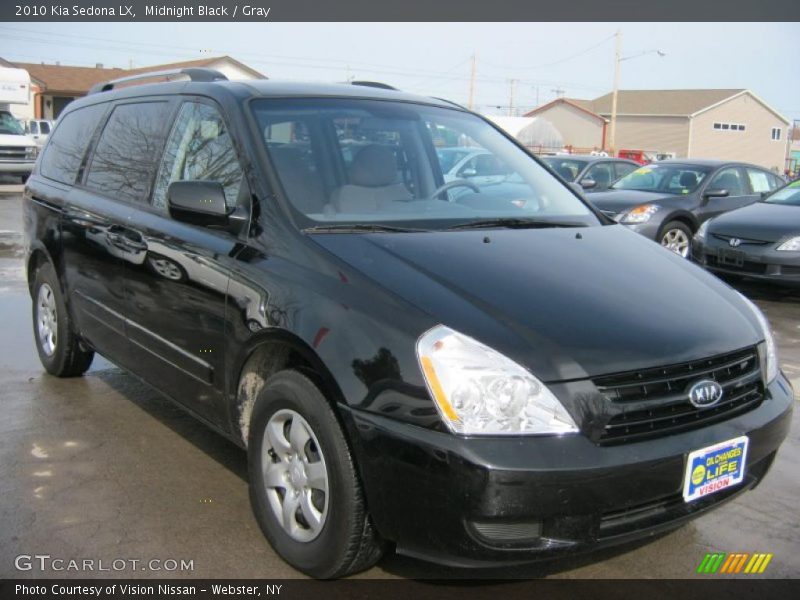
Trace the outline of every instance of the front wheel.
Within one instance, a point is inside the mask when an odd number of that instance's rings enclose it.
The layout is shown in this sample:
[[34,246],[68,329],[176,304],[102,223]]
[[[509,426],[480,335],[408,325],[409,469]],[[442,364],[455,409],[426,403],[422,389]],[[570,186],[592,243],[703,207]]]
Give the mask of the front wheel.
[[61,290],[60,283],[53,267],[50,263],[45,263],[36,272],[33,288],[33,299],[32,314],[35,343],[42,364],[48,373],[58,377],[70,377],[82,375],[90,366],[94,355],[93,351],[83,347],[78,337],[72,329],[71,322]]
[[336,578],[369,568],[382,556],[382,545],[370,522],[355,466],[342,430],[330,405],[317,386],[302,373],[286,369],[274,375],[265,383],[254,408],[249,431],[248,456],[251,501],[258,522],[271,545],[286,562],[303,572],[317,578]]
[[684,223],[677,221],[673,221],[666,224],[661,230],[659,236],[659,240],[662,246],[685,258],[689,257],[691,250],[691,245],[692,233],[689,227]]

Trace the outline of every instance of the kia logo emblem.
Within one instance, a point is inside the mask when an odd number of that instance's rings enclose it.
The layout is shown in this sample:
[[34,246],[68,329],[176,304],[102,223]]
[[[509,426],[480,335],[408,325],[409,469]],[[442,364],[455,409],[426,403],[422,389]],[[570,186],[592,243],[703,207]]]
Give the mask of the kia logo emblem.
[[688,393],[690,403],[697,408],[706,408],[714,406],[722,399],[723,393],[723,389],[716,381],[710,380],[702,380],[692,385]]
[[729,241],[729,245],[732,247],[737,247],[742,243],[740,238],[731,238]]

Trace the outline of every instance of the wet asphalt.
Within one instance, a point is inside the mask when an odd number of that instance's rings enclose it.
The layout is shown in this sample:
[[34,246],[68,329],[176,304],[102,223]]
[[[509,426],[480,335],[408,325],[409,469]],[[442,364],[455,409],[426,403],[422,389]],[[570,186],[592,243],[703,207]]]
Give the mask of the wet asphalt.
[[[302,576],[278,558],[261,534],[249,507],[245,453],[185,414],[145,384],[98,356],[83,378],[60,380],[44,374],[36,354],[31,327],[30,306],[22,265],[20,187],[0,179],[0,407],[0,578],[105,577],[291,578]],[[495,571],[465,571],[446,569],[392,554],[358,577],[377,578],[507,577],[620,578],[697,578],[696,569],[706,552],[768,552],[774,555],[763,577],[800,577],[800,466],[800,410],[794,410],[793,427],[768,477],[758,488],[671,533],[647,541],[581,557]],[[800,290],[787,290],[746,282],[733,284],[761,306],[774,326],[784,371],[800,393]],[[62,559],[93,560],[93,570],[16,569],[27,564],[20,555],[45,555]],[[192,561],[192,569],[169,571],[171,561]],[[150,559],[161,560],[161,570],[142,569]]]

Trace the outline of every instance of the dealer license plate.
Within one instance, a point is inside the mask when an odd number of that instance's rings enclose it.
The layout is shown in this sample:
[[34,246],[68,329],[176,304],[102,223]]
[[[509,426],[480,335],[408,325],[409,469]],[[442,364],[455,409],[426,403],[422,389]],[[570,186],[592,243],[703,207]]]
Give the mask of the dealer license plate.
[[694,451],[689,454],[686,466],[683,489],[683,497],[686,502],[690,502],[738,484],[744,480],[746,459],[749,440],[746,435]]
[[720,264],[730,266],[743,267],[745,254],[741,251],[725,248],[721,248],[718,253],[718,259]]

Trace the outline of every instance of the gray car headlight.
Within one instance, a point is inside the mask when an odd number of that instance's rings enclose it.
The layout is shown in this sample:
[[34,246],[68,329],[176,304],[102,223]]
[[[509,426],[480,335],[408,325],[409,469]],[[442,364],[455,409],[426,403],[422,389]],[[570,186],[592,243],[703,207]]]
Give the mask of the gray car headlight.
[[560,402],[544,384],[524,368],[496,351],[443,325],[439,325],[422,335],[417,342],[417,356],[430,394],[444,423],[455,433],[473,435],[525,435],[573,433],[578,431],[576,424]]
[[710,220],[705,220],[700,226],[695,234],[696,239],[705,240],[708,227]]
[[758,319],[765,337],[765,341],[759,345],[758,349],[760,358],[762,363],[762,371],[764,374],[764,381],[767,385],[773,381],[777,376],[779,371],[779,364],[777,352],[777,348],[770,325],[764,314],[753,302],[743,295],[740,294]]
[[796,236],[787,240],[780,244],[777,248],[778,251],[800,251],[800,236]]
[[620,220],[621,223],[626,224],[637,224],[647,222],[655,212],[657,212],[661,207],[656,204],[645,204],[633,208],[624,214]]

